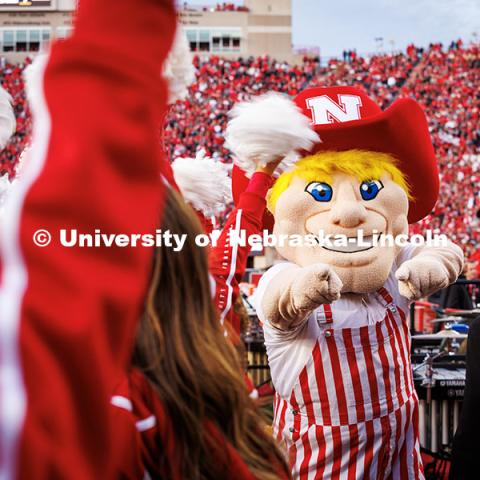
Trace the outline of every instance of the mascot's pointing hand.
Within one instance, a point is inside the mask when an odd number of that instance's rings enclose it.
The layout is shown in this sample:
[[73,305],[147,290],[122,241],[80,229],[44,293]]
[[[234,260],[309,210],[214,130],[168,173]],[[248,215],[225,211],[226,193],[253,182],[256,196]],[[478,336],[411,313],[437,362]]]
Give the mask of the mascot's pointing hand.
[[291,266],[285,270],[283,275],[278,275],[272,282],[272,295],[264,298],[263,308],[271,320],[272,324],[283,330],[289,330],[296,327],[313,311],[321,305],[328,304],[339,299],[343,285],[339,277],[329,265],[318,263],[305,267]]
[[329,304],[339,299],[343,283],[331,267],[325,264],[318,263],[299,270],[292,283],[291,292],[295,309],[301,312],[309,313],[322,304]]
[[461,269],[463,262],[463,253],[459,247],[450,242],[447,248],[438,248],[434,250],[428,247],[423,247],[418,254],[411,259],[403,263],[398,269],[395,274],[398,281],[399,289],[400,294],[410,300],[418,300],[446,287],[453,282]]
[[399,290],[400,294],[410,300],[417,300],[428,295],[433,292],[446,287],[450,284],[450,279],[447,270],[441,262],[433,259],[423,259],[419,258],[407,261],[397,270],[396,277],[399,281]]

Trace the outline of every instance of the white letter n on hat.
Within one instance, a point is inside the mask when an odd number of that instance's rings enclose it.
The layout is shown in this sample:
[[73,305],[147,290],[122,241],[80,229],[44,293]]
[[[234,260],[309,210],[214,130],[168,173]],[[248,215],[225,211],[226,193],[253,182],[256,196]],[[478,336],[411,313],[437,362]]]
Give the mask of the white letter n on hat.
[[353,95],[338,94],[339,105],[328,96],[324,95],[307,99],[307,106],[312,112],[313,125],[327,124],[337,122],[344,122],[361,119],[360,108],[362,105],[361,97]]

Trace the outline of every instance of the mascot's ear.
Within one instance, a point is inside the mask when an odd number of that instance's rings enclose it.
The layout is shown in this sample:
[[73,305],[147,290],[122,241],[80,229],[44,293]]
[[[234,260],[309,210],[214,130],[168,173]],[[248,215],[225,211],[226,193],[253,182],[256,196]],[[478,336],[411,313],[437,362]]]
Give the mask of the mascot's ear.
[[205,156],[205,152],[202,150],[197,153],[196,158],[178,158],[172,163],[172,167],[175,180],[186,202],[191,204],[195,210],[201,212],[204,216],[209,217],[224,210],[228,204],[232,202],[231,194],[230,181],[227,169],[225,165],[211,158]]
[[271,214],[274,215],[274,208],[271,208],[270,197],[271,199],[272,190],[270,189],[267,194],[266,200],[267,202],[267,207]]
[[259,165],[264,165],[281,157],[285,159],[277,170],[281,173],[293,165],[298,159],[297,150],[309,150],[316,143],[320,141],[317,133],[311,128],[309,120],[289,97],[275,92],[271,92],[257,97],[250,101],[238,104],[229,112],[230,120],[226,129],[225,144],[233,153],[235,163],[250,177]]

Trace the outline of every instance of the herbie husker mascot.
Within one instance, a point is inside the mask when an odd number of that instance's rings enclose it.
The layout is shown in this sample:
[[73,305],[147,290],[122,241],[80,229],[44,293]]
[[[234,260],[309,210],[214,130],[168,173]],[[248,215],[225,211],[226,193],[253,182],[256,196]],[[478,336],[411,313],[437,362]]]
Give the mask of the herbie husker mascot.
[[[294,479],[423,479],[418,433],[418,400],[412,380],[408,312],[410,302],[430,294],[454,282],[463,268],[463,256],[460,248],[450,243],[444,246],[375,244],[372,235],[377,232],[395,236],[408,233],[408,224],[419,221],[432,210],[438,195],[438,170],[425,116],[420,106],[411,99],[399,99],[383,112],[362,90],[351,87],[308,88],[294,100],[320,138],[306,155],[298,140],[291,143],[292,150],[301,152],[296,162],[289,153],[290,169],[277,179],[269,195],[269,208],[274,217],[275,235],[345,235],[350,240],[342,246],[306,242],[305,246],[281,245],[276,248],[286,262],[273,266],[261,279],[256,295],[257,313],[263,324],[271,374],[276,391],[274,419],[274,433],[287,447]],[[238,157],[233,179],[237,187],[245,182],[239,166],[248,171],[255,162],[267,162],[287,153],[286,138],[296,130],[294,118],[281,114],[278,107],[268,114],[274,93],[234,109],[227,137],[228,142]],[[359,231],[363,233],[364,241],[357,241]],[[290,101],[278,96],[279,103]]]

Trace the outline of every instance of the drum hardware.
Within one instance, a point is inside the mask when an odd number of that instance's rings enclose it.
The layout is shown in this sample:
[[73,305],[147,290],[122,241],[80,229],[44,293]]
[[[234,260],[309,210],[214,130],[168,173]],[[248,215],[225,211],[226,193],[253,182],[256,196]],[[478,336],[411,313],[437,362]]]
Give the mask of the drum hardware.
[[421,356],[417,354],[412,355],[415,388],[419,397],[419,434],[421,447],[436,459],[447,460],[451,457],[451,444],[458,425],[465,384],[465,357],[448,353],[443,350],[436,353],[431,352]]
[[431,374],[433,377],[433,362],[437,359],[442,357],[446,355],[446,352],[441,352],[434,355],[431,353],[427,353],[424,360],[421,364],[416,365],[413,369],[413,373],[420,369],[426,366],[430,365],[430,371],[432,372]]
[[422,381],[421,385],[427,389],[427,404],[431,404],[431,389],[435,384],[434,375],[433,362],[437,359],[443,357],[448,354],[444,350],[439,353],[434,355],[428,353],[423,363],[412,369],[414,373],[420,369],[420,368],[425,367],[425,375]]
[[477,317],[480,316],[480,309],[476,308],[477,309],[467,310],[449,311],[447,312],[443,311],[440,313],[447,314],[451,317],[464,317],[464,319],[472,319]]
[[446,324],[453,323],[463,323],[468,322],[472,319],[466,317],[449,315],[449,316],[436,319],[432,320],[431,323],[435,324],[448,323]]
[[442,330],[441,332],[433,334],[425,334],[413,335],[411,338],[414,340],[443,340],[448,339],[463,340],[467,338],[468,334],[459,333],[453,330]]
[[247,370],[253,382],[256,387],[266,381],[270,376],[268,364],[268,360],[264,343],[264,339],[263,330],[256,315],[249,315],[249,321],[243,333],[242,331],[242,338],[245,346],[247,361]]

